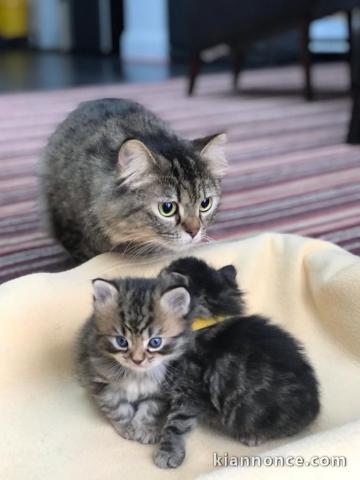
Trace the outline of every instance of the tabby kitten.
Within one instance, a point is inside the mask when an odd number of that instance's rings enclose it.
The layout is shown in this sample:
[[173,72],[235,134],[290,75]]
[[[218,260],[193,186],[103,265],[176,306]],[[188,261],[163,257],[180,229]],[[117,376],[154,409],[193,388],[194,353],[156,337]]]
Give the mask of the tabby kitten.
[[[77,367],[79,380],[91,393],[100,410],[105,414],[121,436],[144,443],[153,443],[159,440],[162,424],[169,406],[171,393],[168,389],[167,375],[174,367],[174,360],[182,355],[192,341],[191,321],[194,315],[209,315],[212,310],[228,315],[241,308],[239,293],[236,285],[230,277],[230,272],[235,269],[230,265],[217,271],[207,266],[204,262],[198,261],[206,278],[206,284],[196,286],[198,297],[191,298],[189,291],[195,292],[193,285],[189,286],[186,277],[172,271],[172,266],[160,273],[157,279],[128,278],[109,281],[98,279],[93,280],[93,296],[94,312],[83,328],[79,337],[77,352]],[[221,292],[208,303],[207,287],[211,292],[222,285]],[[182,269],[192,259],[172,263],[174,268]]]
[[[236,270],[231,266],[225,267],[217,272],[200,260],[188,258],[178,260],[162,271],[156,279],[122,279],[111,282],[100,279],[94,281],[94,314],[87,322],[80,336],[78,361],[79,375],[101,409],[123,437],[146,443],[160,442],[153,459],[160,468],[174,468],[181,464],[185,456],[184,435],[193,428],[198,418],[250,446],[269,439],[295,434],[308,425],[319,412],[318,385],[312,368],[306,359],[299,344],[291,335],[259,316],[236,316],[212,326],[195,332],[191,330],[192,318],[202,312],[226,315],[242,308],[241,296],[235,282]],[[178,274],[187,269],[190,279]],[[198,277],[198,271],[204,272],[204,277]],[[220,282],[223,286],[222,291],[218,287]]]
[[[214,325],[194,332],[185,352],[172,366],[167,375],[167,383],[170,387],[170,408],[161,435],[160,444],[154,456],[155,464],[162,468],[174,468],[181,464],[185,456],[184,434],[193,428],[197,419],[249,446],[254,446],[268,440],[296,434],[310,424],[317,416],[320,408],[318,385],[314,371],[305,356],[301,345],[288,333],[259,315],[242,316],[241,292],[236,287],[236,270],[233,266],[224,267],[226,274],[223,283],[223,292],[212,278],[213,269],[200,260],[191,257],[173,262],[165,271],[170,272],[188,272],[190,289],[201,299],[200,303],[215,314],[227,316],[229,303],[220,300],[238,298],[239,309],[238,314]],[[229,310],[237,309],[235,303]]]
[[169,397],[164,391],[167,369],[172,361],[183,354],[191,335],[188,307],[190,303],[190,295],[182,285],[184,280],[175,274],[163,278],[159,281],[155,279],[135,279],[128,278],[111,282],[100,279],[93,280],[94,302],[94,314],[85,325],[79,337],[78,352],[78,375],[81,382],[91,393],[98,406],[122,437],[144,443],[154,443],[159,440],[162,424],[169,406]]
[[131,255],[145,255],[186,248],[201,240],[204,236],[207,227],[213,220],[219,204],[221,189],[221,179],[225,171],[226,163],[222,147],[225,141],[225,134],[216,135],[191,141],[183,139],[165,125],[157,116],[140,105],[128,100],[114,98],[97,100],[83,103],[62,122],[51,137],[45,151],[41,176],[42,190],[45,201],[49,226],[53,234],[63,245],[78,263],[101,253],[114,250]]

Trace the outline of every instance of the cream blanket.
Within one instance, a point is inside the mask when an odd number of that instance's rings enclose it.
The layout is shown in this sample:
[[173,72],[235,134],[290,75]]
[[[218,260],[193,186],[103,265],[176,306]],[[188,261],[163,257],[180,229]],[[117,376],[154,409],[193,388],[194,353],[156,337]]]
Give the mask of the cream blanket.
[[[237,268],[240,286],[247,291],[248,312],[268,315],[303,342],[319,377],[321,388],[322,413],[311,429],[296,437],[251,448],[199,427],[188,437],[186,462],[176,471],[161,471],[152,464],[153,446],[146,446],[121,439],[94,407],[73,376],[73,346],[77,331],[91,310],[91,278],[102,276],[110,278],[117,275],[150,275],[158,272],[162,264],[126,263],[114,254],[102,255],[73,270],[56,274],[34,274],[4,284],[0,289],[1,344],[0,351],[0,375],[1,381],[0,404],[0,478],[4,480],[84,479],[88,480],[177,479],[194,479],[200,475],[203,480],[290,478],[359,478],[360,420],[360,259],[329,243],[288,235],[266,234],[253,238],[204,246],[194,252],[218,267],[232,262]],[[306,462],[315,456],[346,456],[347,467],[213,467],[214,452],[221,456],[227,453],[236,457],[262,454],[266,456],[303,456]]]

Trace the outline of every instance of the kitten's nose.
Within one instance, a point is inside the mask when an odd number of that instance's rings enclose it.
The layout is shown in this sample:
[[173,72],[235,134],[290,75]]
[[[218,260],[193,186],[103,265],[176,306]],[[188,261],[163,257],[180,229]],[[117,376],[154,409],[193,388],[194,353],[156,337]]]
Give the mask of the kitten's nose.
[[137,365],[140,365],[143,361],[143,359],[138,359],[132,358],[132,362]]
[[193,239],[196,236],[200,229],[200,223],[198,219],[193,219],[195,220],[188,220],[182,223],[184,231],[190,235]]

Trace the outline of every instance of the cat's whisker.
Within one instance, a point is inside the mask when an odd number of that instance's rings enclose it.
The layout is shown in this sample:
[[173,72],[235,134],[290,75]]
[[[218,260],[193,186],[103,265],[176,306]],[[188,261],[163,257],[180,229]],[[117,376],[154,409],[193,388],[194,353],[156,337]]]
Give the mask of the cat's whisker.
[[[134,259],[145,255],[147,252],[151,252],[156,245],[156,243],[152,240],[147,240],[149,241],[144,241],[139,245],[134,244],[133,246],[130,246],[126,253],[126,257]],[[124,251],[123,254],[124,256]]]
[[213,237],[211,237],[206,231],[202,233],[202,236],[205,238],[213,239]]
[[120,253],[124,254],[127,250],[133,246],[131,242],[141,242],[143,243],[147,241],[151,241],[151,239],[149,235],[138,233],[134,233],[132,234],[124,235],[121,240],[121,241],[114,245],[109,251],[112,252],[116,251],[117,248],[124,244],[125,244],[125,249]]
[[140,244],[134,244],[131,246],[129,246],[129,250],[126,253],[127,256],[140,256],[141,252],[145,252],[154,247],[154,242],[151,240],[145,240]]
[[207,243],[212,243],[216,240],[210,236],[206,234],[203,234],[201,238],[201,241],[203,241]]
[[[140,263],[138,259],[144,257],[144,252],[142,255],[138,255],[138,249],[147,247],[151,251],[154,245],[153,241],[148,241],[149,245],[144,244],[140,245],[129,245],[126,257],[122,251],[122,259],[114,263],[111,267],[104,269],[98,273],[99,276],[104,275],[106,276],[111,273],[121,268],[121,269],[133,266],[133,262],[136,258],[136,265],[140,266],[144,265],[148,266],[152,264],[156,264],[159,260],[159,257],[154,256],[149,258],[145,258]],[[164,248],[169,249],[169,243],[165,241],[158,241],[157,243],[163,246]],[[169,260],[173,257],[170,253]]]

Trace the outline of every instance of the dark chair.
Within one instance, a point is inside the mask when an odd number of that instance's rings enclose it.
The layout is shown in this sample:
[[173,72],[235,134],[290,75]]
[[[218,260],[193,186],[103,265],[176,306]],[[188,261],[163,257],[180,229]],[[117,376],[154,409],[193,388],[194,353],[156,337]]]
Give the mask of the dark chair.
[[346,11],[348,15],[350,55],[351,58],[352,35],[351,28],[351,10],[360,4],[360,0],[214,0],[169,0],[170,14],[172,9],[180,15],[186,26],[182,36],[177,41],[182,43],[181,47],[190,53],[190,66],[188,90],[190,96],[194,91],[195,83],[201,67],[201,51],[224,43],[230,46],[232,52],[233,64],[234,86],[237,86],[239,75],[243,65],[245,53],[253,43],[259,39],[281,31],[296,27],[301,29],[300,59],[304,69],[305,84],[304,89],[305,97],[310,101],[313,97],[313,91],[311,79],[311,55],[308,47],[309,41],[309,25],[312,20],[341,11]]
[[352,75],[352,109],[347,141],[352,144],[360,144],[360,34],[359,29],[353,32],[353,36]]

